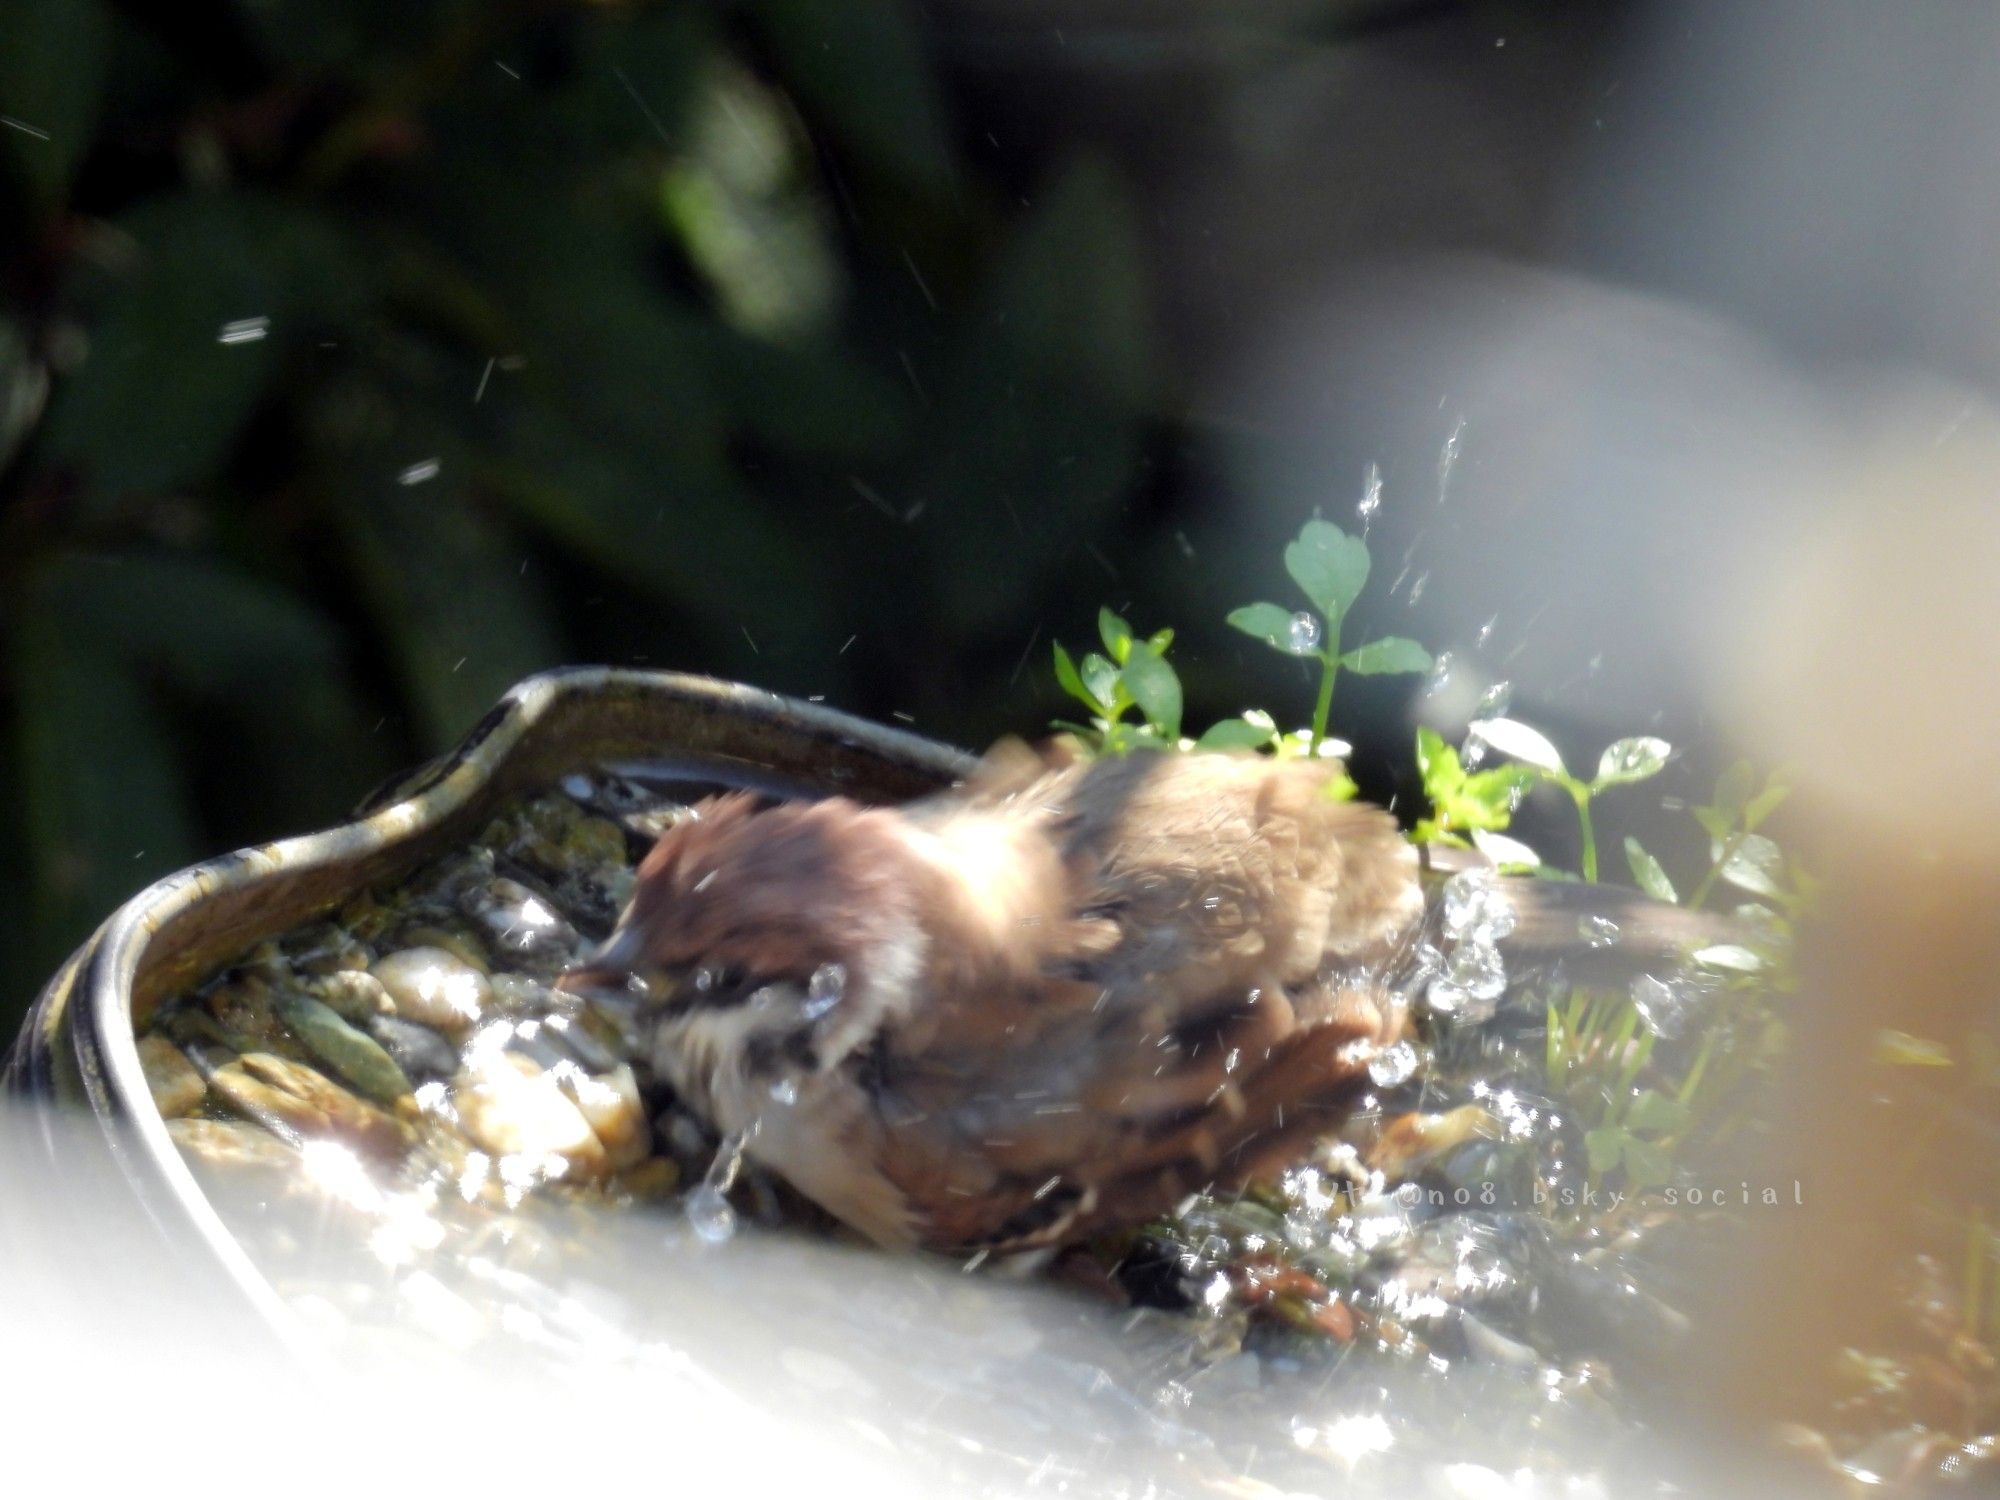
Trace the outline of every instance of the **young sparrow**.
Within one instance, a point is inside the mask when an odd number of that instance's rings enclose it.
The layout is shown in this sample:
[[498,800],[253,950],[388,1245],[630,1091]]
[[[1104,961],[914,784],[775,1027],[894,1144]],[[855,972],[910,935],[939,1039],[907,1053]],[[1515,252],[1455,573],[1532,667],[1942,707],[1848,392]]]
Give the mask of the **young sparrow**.
[[620,986],[644,992],[657,1070],[693,1109],[834,1215],[883,1246],[1028,1248],[1151,1217],[1200,1187],[1233,1185],[1287,1163],[1340,1124],[1369,1085],[1368,1062],[1403,1033],[1406,1008],[1388,981],[1423,925],[1426,900],[1417,856],[1384,810],[1332,796],[1338,766],[1232,755],[1143,753],[1083,762],[1059,743],[1039,756],[1017,744],[997,750],[964,787],[899,809],[837,799],[766,805],[741,792],[704,801],[650,851],[628,909],[597,955],[562,980],[567,989]]

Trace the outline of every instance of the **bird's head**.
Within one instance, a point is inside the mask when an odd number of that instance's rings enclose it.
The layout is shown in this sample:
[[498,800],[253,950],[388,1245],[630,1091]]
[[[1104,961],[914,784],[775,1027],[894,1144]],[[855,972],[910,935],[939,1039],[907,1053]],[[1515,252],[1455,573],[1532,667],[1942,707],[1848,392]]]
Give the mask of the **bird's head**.
[[829,1001],[864,988],[907,985],[918,960],[917,863],[892,814],[841,799],[764,806],[745,792],[705,800],[663,835],[639,868],[633,895],[615,930],[591,957],[565,974],[560,987],[578,992],[618,987],[642,992],[650,1005],[669,1008],[730,1008],[774,987],[818,988]]

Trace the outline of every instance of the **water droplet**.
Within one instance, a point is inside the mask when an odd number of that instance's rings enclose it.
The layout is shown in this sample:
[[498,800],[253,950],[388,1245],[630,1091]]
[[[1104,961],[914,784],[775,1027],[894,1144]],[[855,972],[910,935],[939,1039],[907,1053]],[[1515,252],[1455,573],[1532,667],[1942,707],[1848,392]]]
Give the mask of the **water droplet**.
[[259,316],[231,321],[223,324],[217,336],[217,342],[224,345],[239,345],[263,340],[268,334],[270,321],[268,317]]
[[1321,628],[1318,619],[1308,612],[1300,611],[1293,615],[1288,625],[1287,636],[1289,648],[1296,653],[1304,653],[1316,649],[1321,639]]
[[1357,515],[1362,522],[1364,531],[1380,507],[1383,482],[1379,466],[1371,461],[1366,468],[1364,479],[1364,493],[1357,505]]
[[1586,946],[1595,949],[1608,948],[1616,944],[1620,936],[1620,929],[1615,921],[1601,915],[1584,915],[1578,919],[1578,936]]
[[1410,1078],[1417,1069],[1420,1059],[1416,1046],[1410,1041],[1400,1041],[1378,1053],[1368,1064],[1369,1077],[1377,1086],[1385,1088],[1395,1087]]
[[1476,868],[1453,875],[1445,884],[1442,901],[1445,936],[1453,941],[1492,945],[1514,932],[1517,920],[1513,907],[1490,870]]
[[796,1105],[801,1095],[797,1079],[789,1076],[780,1078],[771,1085],[769,1092],[773,1101],[788,1107]]
[[1438,464],[1438,503],[1443,504],[1447,498],[1450,483],[1460,455],[1462,440],[1466,425],[1463,417],[1456,420],[1441,449]]
[[1478,1001],[1496,1000],[1505,990],[1506,978],[1504,964],[1497,950],[1488,944],[1474,941],[1464,944],[1455,950],[1447,962],[1442,979],[1461,989],[1472,999]]
[[1408,596],[1408,603],[1413,606],[1419,602],[1426,588],[1430,574],[1429,570],[1424,570],[1417,575],[1410,585]]
[[1456,657],[1448,650],[1437,654],[1423,689],[1426,696],[1444,692],[1451,684],[1453,673],[1456,666]]
[[686,1199],[685,1211],[690,1226],[699,1238],[710,1244],[721,1244],[733,1237],[737,1224],[737,1215],[724,1194],[704,1183],[693,1190]]
[[689,1225],[700,1239],[718,1245],[732,1237],[737,1225],[737,1216],[726,1196],[740,1169],[744,1153],[744,1135],[732,1133],[721,1141],[701,1183],[688,1194],[684,1206]]
[[816,1020],[831,1011],[843,998],[847,975],[843,965],[836,963],[828,963],[820,966],[811,975],[802,1007],[803,1013],[808,1020]]
[[1633,1006],[1648,1029],[1663,1039],[1674,1039],[1686,1029],[1695,997],[1684,984],[1664,980],[1652,975],[1640,975],[1632,980],[1628,992]]
[[1506,717],[1511,706],[1513,688],[1510,681],[1501,680],[1488,687],[1480,696],[1471,717],[1476,721]]

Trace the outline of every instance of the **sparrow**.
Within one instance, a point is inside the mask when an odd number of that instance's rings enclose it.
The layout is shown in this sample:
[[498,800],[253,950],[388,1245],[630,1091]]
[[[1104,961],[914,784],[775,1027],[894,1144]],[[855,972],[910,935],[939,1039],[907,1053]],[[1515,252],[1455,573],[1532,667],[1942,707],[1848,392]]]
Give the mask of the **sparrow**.
[[[700,802],[649,851],[624,914],[597,953],[559,981],[565,989],[637,991],[650,1029],[654,1069],[694,1111],[821,1207],[881,1246],[955,1251],[1049,1247],[1157,1216],[1199,1189],[1235,1186],[1299,1160],[1372,1090],[1368,1064],[1409,1029],[1409,1000],[1392,982],[1425,928],[1427,872],[1387,811],[1340,795],[1346,780],[1335,762],[1151,751],[1091,760],[1062,740],[1036,751],[1016,741],[996,749],[961,787],[899,808],[840,799],[768,803],[740,791]],[[1575,946],[1575,914],[1565,909],[1520,935]]]

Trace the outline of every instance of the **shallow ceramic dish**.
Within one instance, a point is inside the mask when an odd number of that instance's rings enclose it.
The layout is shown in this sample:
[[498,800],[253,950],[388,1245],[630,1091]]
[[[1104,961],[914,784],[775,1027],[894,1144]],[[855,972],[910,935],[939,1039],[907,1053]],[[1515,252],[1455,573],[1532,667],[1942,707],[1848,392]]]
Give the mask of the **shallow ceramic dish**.
[[[0,1074],[5,1093],[37,1103],[5,1143],[14,1177],[59,1216],[65,1178],[111,1164],[191,1277],[212,1279],[219,1270],[261,1311],[278,1318],[277,1299],[203,1194],[152,1105],[133,1038],[154,1007],[257,944],[332,910],[366,888],[388,882],[475,832],[504,798],[588,768],[636,764],[699,784],[731,784],[889,803],[936,790],[966,772],[970,758],[936,742],[745,686],[672,673],[574,667],[529,678],[509,692],[455,750],[370,796],[353,821],[319,832],[234,852],[162,879],[127,902],[69,960],[41,993]],[[95,1129],[75,1129],[86,1113]]]

